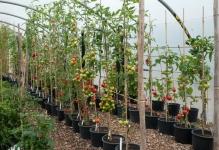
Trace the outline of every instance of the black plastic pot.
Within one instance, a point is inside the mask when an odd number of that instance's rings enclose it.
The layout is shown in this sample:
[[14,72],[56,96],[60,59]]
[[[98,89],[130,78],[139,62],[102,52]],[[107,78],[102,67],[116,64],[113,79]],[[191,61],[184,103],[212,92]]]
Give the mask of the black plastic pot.
[[57,110],[58,121],[63,121],[65,119],[65,115],[63,110],[60,110],[58,107]]
[[132,107],[128,106],[127,111],[127,118],[130,119],[130,112],[129,108],[130,108]]
[[43,100],[41,99],[37,99],[37,103],[41,106],[42,106]]
[[65,114],[65,125],[70,126],[72,126],[72,118],[76,118],[77,116],[77,114]]
[[168,114],[171,116],[177,116],[179,112],[180,108],[180,104],[176,103],[169,103],[168,106]]
[[103,144],[103,150],[114,150],[117,145],[119,145],[120,141],[120,139],[121,137],[124,142],[125,138],[123,136],[119,135],[112,135],[112,140],[109,141],[108,139],[108,135],[104,135],[102,138]]
[[195,128],[185,128],[184,125],[180,124],[176,124],[178,123],[174,124],[174,131],[175,141],[183,144],[191,144],[192,142],[192,135],[191,131]]
[[158,116],[154,115],[152,115],[152,116],[147,114],[145,115],[146,129],[157,129],[158,127]]
[[197,121],[198,113],[199,109],[195,108],[191,108],[188,114],[188,121],[191,122],[196,122]]
[[115,108],[112,112],[113,115],[117,115],[117,104],[115,104]]
[[43,98],[42,100],[43,100],[41,107],[43,109],[47,108],[46,107],[47,98]]
[[76,117],[73,117],[72,119],[72,123],[73,131],[77,133],[79,133],[80,130],[79,129],[78,123],[81,121]]
[[205,130],[204,133],[204,135],[202,135],[202,130],[200,129],[194,129],[196,130],[192,130],[192,141],[193,149],[196,150],[213,150],[213,136],[212,136],[210,131]]
[[100,108],[100,105],[99,105],[101,101],[101,99],[102,98],[98,97],[96,99],[96,107],[99,108]]
[[173,136],[174,134],[174,124],[177,122],[173,119],[168,118],[166,122],[166,119],[164,118],[159,118],[158,121],[158,128],[159,132],[164,134],[171,135]]
[[57,112],[58,106],[56,105],[52,105],[51,108],[51,115],[53,116],[57,116],[58,114],[58,110]]
[[123,111],[124,107],[120,105],[117,105],[116,110],[117,108],[117,116],[120,118],[122,118],[123,114]]
[[129,108],[129,112],[130,120],[131,121],[135,123],[139,123],[139,119],[140,121],[139,116],[139,110],[136,108],[131,108],[133,107]]
[[90,129],[93,125],[93,123],[91,122],[87,125],[82,125],[80,121],[78,124],[80,133],[80,137],[84,139],[90,139],[91,135],[90,137]]
[[51,109],[53,105],[50,103],[46,103],[47,114],[50,115],[52,115],[52,109]]
[[155,111],[160,111],[158,112],[164,111],[164,101],[152,101],[152,109]]
[[[140,146],[136,144],[128,144],[128,150],[140,150]],[[122,150],[126,150],[126,144],[122,144]],[[120,150],[120,145],[117,145],[115,148],[115,150]]]
[[108,130],[108,128],[106,127],[99,127],[97,131],[95,131],[95,127],[91,127],[93,128],[90,128],[90,132],[91,140],[92,145],[96,147],[103,147],[102,137],[107,134]]

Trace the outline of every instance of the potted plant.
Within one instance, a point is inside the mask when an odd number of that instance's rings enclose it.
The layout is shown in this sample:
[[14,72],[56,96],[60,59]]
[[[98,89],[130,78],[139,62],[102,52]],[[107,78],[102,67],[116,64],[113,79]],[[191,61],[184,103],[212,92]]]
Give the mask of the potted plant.
[[[179,99],[183,101],[184,104],[181,111],[177,116],[177,120],[180,121],[174,125],[174,132],[175,140],[178,142],[185,144],[191,144],[192,142],[192,136],[191,132],[194,128],[194,125],[191,123],[197,120],[198,113],[198,109],[196,108],[191,108],[191,104],[196,100],[194,96],[192,96],[193,90],[192,86],[194,83],[195,76],[195,72],[194,57],[189,55],[183,55],[179,57],[179,59],[178,68],[180,72],[180,74],[178,77],[178,93]],[[188,102],[190,98],[192,101]]]
[[158,121],[158,126],[159,132],[166,134],[173,135],[174,133],[174,128],[173,126],[176,121],[174,117],[179,113],[180,105],[181,104],[171,102],[174,101],[175,101],[176,97],[177,97],[176,90],[172,76],[174,72],[176,64],[178,59],[176,53],[174,53],[171,49],[167,48],[164,53],[165,54],[160,55],[158,59],[156,59],[156,63],[162,65],[162,62],[165,66],[165,69],[161,71],[162,76],[163,75],[162,79],[164,88],[163,93],[163,98],[162,98],[165,102],[166,107],[166,111],[165,118],[159,118]]
[[124,141],[124,137],[120,135],[112,134],[111,125],[111,114],[115,108],[115,100],[112,98],[114,98],[115,84],[115,67],[110,68],[106,67],[110,65],[113,66],[115,66],[114,62],[106,61],[105,65],[103,67],[106,71],[107,75],[105,81],[105,82],[107,85],[108,86],[104,86],[103,91],[104,89],[100,104],[100,108],[102,112],[106,113],[107,117],[107,121],[108,127],[107,125],[108,131],[108,133],[102,137],[103,145],[103,149],[106,150],[111,150],[115,148],[115,146],[119,144],[121,137]]
[[164,110],[164,104],[165,102],[162,96],[163,96],[163,93],[164,87],[162,83],[159,79],[156,79],[156,80],[152,82],[151,95],[153,100],[152,101],[152,110],[156,112],[163,112]]
[[[80,70],[80,75],[82,83],[82,87],[83,91],[82,96],[82,110],[81,115],[82,119],[81,122],[78,123],[81,137],[86,139],[90,139],[90,128],[92,127],[93,123],[90,119],[89,114],[90,113],[89,104],[92,108],[93,105],[95,107],[96,105],[95,100],[96,102],[96,97],[97,89],[93,83],[93,81],[96,76],[97,68],[96,51],[94,50],[88,50],[83,59],[84,61],[85,59],[85,67]],[[88,104],[88,99],[92,99],[89,102]]]
[[198,36],[195,38],[191,38],[191,39],[187,41],[187,44],[192,47],[190,50],[190,54],[194,57],[194,61],[196,74],[196,78],[199,83],[198,91],[199,90],[201,94],[202,105],[201,122],[201,129],[196,129],[192,131],[192,144],[194,149],[202,150],[206,149],[211,150],[213,149],[213,136],[211,131],[207,130],[206,131],[207,123],[207,118],[206,114],[208,101],[208,95],[207,91],[209,88],[209,81],[213,78],[210,74],[210,68],[208,65],[208,61],[209,63],[212,59],[214,47],[211,37],[202,37]]

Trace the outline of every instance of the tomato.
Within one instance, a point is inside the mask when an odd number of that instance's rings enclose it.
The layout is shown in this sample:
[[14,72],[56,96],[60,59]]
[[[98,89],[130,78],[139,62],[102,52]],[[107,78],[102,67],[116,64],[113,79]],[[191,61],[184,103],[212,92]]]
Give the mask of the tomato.
[[188,110],[183,110],[183,114],[186,116],[188,114]]
[[172,90],[175,94],[176,91],[176,88],[174,87],[173,86]]
[[190,110],[191,109],[187,106],[183,106],[183,110],[185,110],[189,112]]
[[93,93],[97,93],[97,89],[94,87],[93,86],[92,91]]
[[106,83],[102,83],[101,85],[104,89],[105,87],[106,89],[107,85]]
[[156,91],[154,91],[152,92],[153,96],[157,97],[156,96],[158,95]]
[[97,117],[95,119],[96,124],[99,124],[100,123],[100,119],[101,118]]
[[172,96],[168,95],[166,96],[166,100],[171,101],[172,100]]
[[151,63],[151,61],[148,57],[145,61],[146,65],[150,65]]

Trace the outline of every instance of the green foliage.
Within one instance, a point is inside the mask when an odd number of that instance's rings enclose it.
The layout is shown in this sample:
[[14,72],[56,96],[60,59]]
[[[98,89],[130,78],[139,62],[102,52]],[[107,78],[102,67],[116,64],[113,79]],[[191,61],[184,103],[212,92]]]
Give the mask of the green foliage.
[[3,102],[0,102],[0,139],[0,149],[4,150],[9,148],[18,142],[20,134],[18,132],[17,133],[15,129],[20,127],[20,121],[19,110],[18,108],[20,107],[15,107],[19,104],[16,101],[10,100],[5,99]]
[[178,93],[180,98],[186,103],[187,99],[188,98],[192,98],[194,102],[195,100],[195,98],[191,95],[193,94],[193,90],[192,86],[194,83],[195,78],[196,70],[195,60],[193,56],[188,55],[184,55],[184,56],[179,57],[179,61],[178,66],[180,73],[180,75],[178,77]]
[[30,113],[26,113],[22,115],[22,120],[23,120],[22,124],[22,128],[19,129],[21,130],[20,132],[22,133],[20,141],[18,144],[18,146],[23,147],[21,148],[27,150],[32,149],[41,149],[52,150],[53,148],[52,142],[50,138],[50,134],[53,128],[52,121],[47,117],[41,114],[34,112]]
[[25,150],[34,149],[52,149],[53,147],[50,137],[51,132],[53,127],[53,123],[52,120],[38,112],[38,106],[37,102],[33,101],[33,99],[29,94],[25,94],[23,99],[19,99],[18,90],[17,88],[13,86],[6,82],[3,82],[3,87],[2,91],[3,97],[3,101],[0,101],[0,129],[1,127],[0,134],[0,149],[7,149],[16,144],[21,148]]

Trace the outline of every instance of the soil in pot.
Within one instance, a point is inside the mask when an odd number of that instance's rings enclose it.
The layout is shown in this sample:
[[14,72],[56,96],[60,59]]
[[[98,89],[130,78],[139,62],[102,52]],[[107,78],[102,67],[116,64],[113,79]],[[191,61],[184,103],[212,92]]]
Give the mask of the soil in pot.
[[140,121],[139,116],[139,110],[136,108],[131,108],[133,107],[129,108],[129,112],[130,120],[131,121],[135,123],[139,123],[139,119]]
[[104,135],[102,138],[103,144],[103,150],[114,150],[117,145],[119,145],[120,141],[120,138],[122,138],[122,141],[125,141],[125,138],[123,136],[119,135],[112,135],[112,139],[110,140],[108,139],[108,135]]
[[204,135],[202,135],[202,130],[200,129],[194,129],[196,130],[192,130],[192,141],[193,149],[196,150],[213,150],[213,137],[210,131],[205,130],[204,133]]
[[76,118],[78,117],[73,117],[72,119],[72,123],[73,131],[77,133],[79,133],[80,130],[79,129],[78,123],[80,122],[80,119]]
[[176,103],[169,103],[168,106],[168,114],[171,116],[177,116],[179,112],[180,108],[180,104]]
[[169,118],[166,120],[166,118],[159,118],[158,121],[158,128],[159,132],[164,134],[171,135],[173,136],[174,134],[174,124],[177,122],[173,119]]
[[[136,144],[128,144],[128,150],[140,150],[140,146]],[[122,144],[122,150],[126,150],[126,144]],[[115,150],[120,150],[120,145],[117,145],[115,148]]]
[[198,113],[199,109],[195,108],[191,108],[188,114],[188,121],[191,122],[196,122],[197,121]]
[[65,119],[65,115],[64,111],[59,109],[58,107],[57,110],[58,121],[63,121]]
[[191,131],[195,128],[193,127],[186,127],[184,126],[186,125],[177,123],[175,124],[174,125],[174,131],[175,141],[183,144],[191,144],[192,142],[192,135]]
[[160,117],[156,116],[158,115],[152,114],[152,116],[149,114],[147,114],[145,115],[146,129],[157,129],[158,127],[158,118]]
[[93,146],[98,147],[103,147],[102,137],[108,133],[108,128],[106,127],[100,127],[96,130],[98,131],[95,131],[95,127],[93,126],[94,127],[90,128],[91,142]]
[[90,137],[90,128],[95,124],[92,122],[88,122],[90,123],[84,124],[82,125],[80,121],[78,124],[80,133],[80,137],[84,139],[90,139],[91,135]]
[[155,111],[159,111],[160,112],[164,111],[164,101],[152,101],[152,109]]

